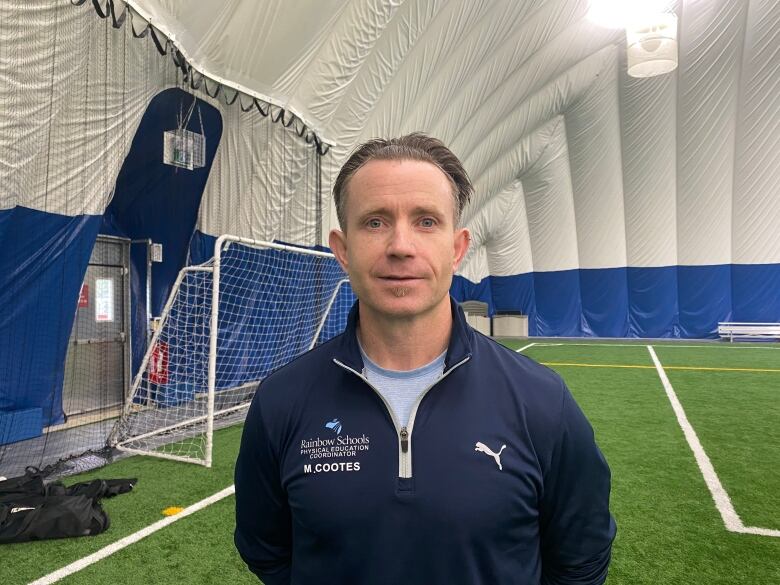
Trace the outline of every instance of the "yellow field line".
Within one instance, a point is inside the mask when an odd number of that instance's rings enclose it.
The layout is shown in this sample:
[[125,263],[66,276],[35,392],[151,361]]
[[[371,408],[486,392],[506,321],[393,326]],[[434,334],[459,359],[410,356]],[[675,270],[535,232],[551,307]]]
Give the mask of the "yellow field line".
[[780,369],[764,368],[723,368],[709,367],[687,366],[662,366],[667,370],[696,370],[719,371],[729,371],[752,372],[780,372]]
[[[708,367],[690,366],[664,366],[664,370],[683,370],[706,371],[728,371],[751,372],[771,372],[780,373],[780,369],[739,368]],[[622,368],[645,369],[655,369],[655,365],[633,365],[611,364],[593,364],[579,363],[557,362],[539,362],[544,365],[549,366],[593,367],[608,368]]]
[[539,362],[546,366],[561,366],[584,367],[618,368],[627,368],[650,369],[655,369],[655,367],[651,365],[630,365],[608,364],[593,364],[579,363],[557,362]]

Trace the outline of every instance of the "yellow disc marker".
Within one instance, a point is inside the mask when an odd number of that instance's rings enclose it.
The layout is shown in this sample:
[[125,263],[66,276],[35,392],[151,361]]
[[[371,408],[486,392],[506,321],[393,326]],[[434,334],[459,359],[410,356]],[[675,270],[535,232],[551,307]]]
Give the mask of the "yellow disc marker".
[[175,507],[169,507],[163,510],[162,514],[166,516],[172,516],[177,514],[183,511],[184,509],[185,508],[173,506]]

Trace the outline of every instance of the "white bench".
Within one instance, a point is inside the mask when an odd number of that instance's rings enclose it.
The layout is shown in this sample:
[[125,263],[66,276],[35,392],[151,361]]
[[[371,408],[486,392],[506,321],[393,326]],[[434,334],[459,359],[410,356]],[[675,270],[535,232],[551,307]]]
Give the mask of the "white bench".
[[718,322],[718,333],[721,338],[728,338],[730,342],[736,339],[780,339],[780,323],[758,323],[736,322]]

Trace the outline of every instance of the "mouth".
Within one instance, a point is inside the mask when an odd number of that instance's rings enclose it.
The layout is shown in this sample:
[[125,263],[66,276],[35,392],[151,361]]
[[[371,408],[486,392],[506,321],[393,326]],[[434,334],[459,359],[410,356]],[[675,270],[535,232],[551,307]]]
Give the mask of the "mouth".
[[411,275],[384,275],[377,277],[382,281],[389,283],[387,284],[400,285],[409,284],[422,279],[420,277]]

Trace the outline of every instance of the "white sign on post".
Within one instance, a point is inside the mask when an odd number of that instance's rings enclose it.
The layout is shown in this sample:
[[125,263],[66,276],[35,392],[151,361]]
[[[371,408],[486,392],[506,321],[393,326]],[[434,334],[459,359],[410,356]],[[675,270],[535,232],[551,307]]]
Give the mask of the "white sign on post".
[[113,279],[96,279],[95,284],[95,322],[114,322],[114,316]]

